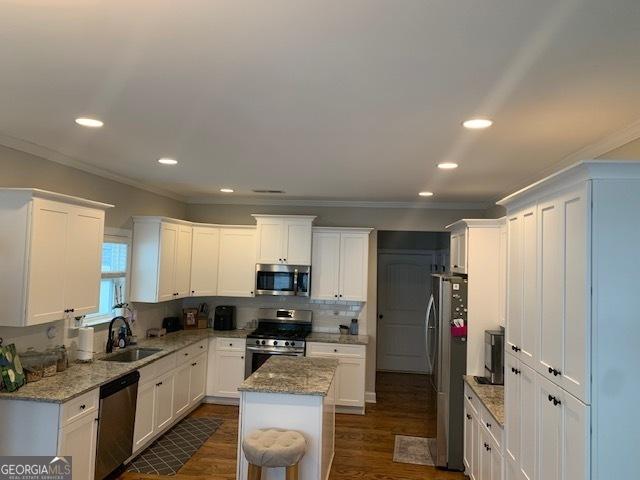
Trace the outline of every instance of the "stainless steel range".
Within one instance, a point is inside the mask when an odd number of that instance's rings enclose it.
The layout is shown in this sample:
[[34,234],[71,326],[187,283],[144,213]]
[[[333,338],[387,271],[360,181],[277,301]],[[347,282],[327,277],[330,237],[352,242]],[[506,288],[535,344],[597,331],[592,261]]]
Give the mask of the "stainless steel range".
[[258,311],[258,326],[256,330],[247,336],[245,362],[245,379],[253,373],[273,355],[304,356],[306,348],[305,338],[312,330],[312,311],[304,310],[268,309],[263,308]]

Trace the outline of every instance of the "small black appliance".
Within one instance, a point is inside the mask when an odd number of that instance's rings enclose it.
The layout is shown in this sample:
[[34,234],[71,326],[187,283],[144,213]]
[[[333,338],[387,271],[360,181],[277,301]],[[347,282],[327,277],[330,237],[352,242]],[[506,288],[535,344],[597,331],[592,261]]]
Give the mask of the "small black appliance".
[[220,305],[216,306],[214,316],[214,324],[213,326],[214,330],[232,330],[236,329],[235,306],[226,306]]

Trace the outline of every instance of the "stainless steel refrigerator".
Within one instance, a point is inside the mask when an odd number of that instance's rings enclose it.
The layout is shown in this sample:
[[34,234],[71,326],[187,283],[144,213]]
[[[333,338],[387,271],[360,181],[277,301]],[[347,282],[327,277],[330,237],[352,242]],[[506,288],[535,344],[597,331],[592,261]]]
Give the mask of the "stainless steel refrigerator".
[[467,279],[465,275],[436,274],[432,276],[432,295],[429,301],[427,312],[426,338],[429,366],[432,373],[432,386],[436,393],[437,423],[436,441],[431,443],[431,455],[437,467],[453,470],[463,470],[463,444],[464,440],[463,413],[464,394],[463,389],[463,377],[466,373],[467,353],[466,333],[467,319]]

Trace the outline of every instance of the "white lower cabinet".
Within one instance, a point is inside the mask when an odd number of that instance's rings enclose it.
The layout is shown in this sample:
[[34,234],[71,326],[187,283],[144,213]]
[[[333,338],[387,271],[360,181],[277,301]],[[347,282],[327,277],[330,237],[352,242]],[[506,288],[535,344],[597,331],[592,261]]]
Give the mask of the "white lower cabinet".
[[466,474],[473,480],[502,480],[503,462],[502,446],[503,442],[503,429],[501,428],[467,385],[465,385],[464,416],[464,436],[463,459]]
[[347,345],[309,342],[307,345],[307,351],[306,355],[310,357],[317,357],[336,358],[340,362],[337,370],[335,383],[336,387],[336,405],[344,407],[355,407],[364,408],[365,404],[365,385],[366,347],[363,345]]
[[206,378],[206,340],[185,348],[173,354],[163,358],[141,369],[141,378],[138,390],[134,436],[133,454],[135,454],[182,418],[198,404],[204,396],[204,386]]
[[72,456],[72,472],[74,480],[85,480],[93,478],[95,470],[95,463],[98,419],[96,411],[93,415],[88,415],[72,423],[61,428],[59,435],[59,441],[58,456]]
[[230,398],[239,398],[238,386],[244,381],[245,369],[245,352],[246,340],[234,338],[213,338],[210,342],[209,365],[206,386],[206,394],[211,397]]

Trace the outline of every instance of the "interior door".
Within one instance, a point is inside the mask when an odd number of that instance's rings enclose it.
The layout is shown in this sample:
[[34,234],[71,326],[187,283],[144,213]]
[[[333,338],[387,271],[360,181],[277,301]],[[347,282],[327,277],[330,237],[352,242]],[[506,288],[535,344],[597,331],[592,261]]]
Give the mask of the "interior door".
[[431,269],[434,262],[434,254],[421,255],[411,254],[380,254],[378,258],[378,311],[379,315],[378,330],[378,351],[377,364],[379,370],[419,373],[431,373],[430,363],[427,358],[427,343],[424,338],[429,339],[429,335],[433,336],[433,330],[427,329],[425,323],[427,304],[431,296]]

